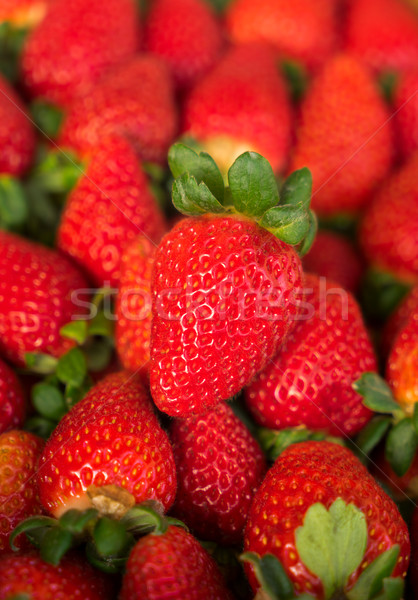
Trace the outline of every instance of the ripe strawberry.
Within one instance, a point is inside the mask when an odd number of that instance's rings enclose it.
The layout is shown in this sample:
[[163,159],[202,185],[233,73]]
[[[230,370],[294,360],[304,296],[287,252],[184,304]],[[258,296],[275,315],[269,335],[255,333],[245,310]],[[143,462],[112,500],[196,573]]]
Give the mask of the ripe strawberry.
[[57,516],[72,508],[86,508],[91,506],[91,489],[111,485],[127,490],[134,498],[137,503],[147,500],[157,500],[167,510],[174,501],[176,486],[175,467],[171,447],[166,434],[160,427],[147,394],[139,381],[127,372],[120,372],[106,377],[93,387],[88,394],[65,415],[49,439],[40,458],[38,480],[41,503],[47,511]]
[[128,560],[121,590],[118,600],[164,600],[170,598],[193,600],[231,600],[232,596],[227,589],[216,564],[206,551],[194,537],[183,529],[175,526],[170,526],[165,532],[149,534],[139,540],[133,549]]
[[0,23],[7,22],[12,24],[16,27],[31,28],[37,25],[42,21],[50,5],[55,0],[0,0]]
[[400,280],[409,283],[418,282],[418,193],[416,185],[416,172],[418,165],[418,154],[415,154],[406,164],[395,173],[390,176],[378,192],[366,212],[360,229],[359,238],[364,254],[372,266],[389,272]]
[[209,4],[202,0],[157,0],[152,4],[148,13],[145,28],[145,49],[150,52],[159,56],[165,60],[170,67],[177,85],[181,87],[189,87],[214,65],[222,49],[222,34],[220,24],[213,13]]
[[0,559],[0,600],[6,600],[13,597],[26,598],[33,600],[77,600],[81,598],[85,600],[111,600],[114,596],[114,587],[107,576],[92,568],[87,562],[76,555],[64,558],[58,566],[54,566],[43,561],[35,552],[15,556],[11,555]]
[[103,136],[114,133],[127,137],[134,147],[140,159],[148,161],[165,162],[168,148],[176,134],[177,126],[177,116],[169,70],[160,58],[150,55],[142,54],[124,63],[110,71],[90,92],[83,95],[73,104],[63,125],[60,138],[61,145],[67,145],[81,152],[91,152]]
[[222,402],[213,409],[201,416],[174,421],[171,426],[170,435],[173,445],[173,452],[178,474],[178,489],[173,513],[187,524],[200,539],[219,541],[226,544],[240,544],[252,499],[264,476],[266,468],[264,456],[258,444],[245,426],[226,403]]
[[417,508],[415,508],[412,519],[410,530],[412,551],[411,562],[411,566],[409,575],[413,591],[417,596],[418,592],[418,512]]
[[64,257],[50,249],[16,235],[0,230],[0,354],[18,365],[25,365],[25,353],[38,352],[60,356],[72,346],[73,342],[60,336],[59,331],[61,327],[69,322],[74,314],[84,314],[85,309],[81,303],[77,304],[73,293],[88,288],[87,282],[75,267]]
[[[383,491],[360,462],[348,449],[334,443],[310,441],[292,445],[283,452],[267,475],[254,498],[246,530],[245,549],[263,556],[270,552],[279,559],[298,596],[304,593],[317,599],[342,598],[378,598],[379,586],[401,585],[400,581],[389,583],[384,578],[405,577],[408,565],[410,547],[407,527],[401,517],[395,504]],[[378,579],[373,579],[372,590],[360,575],[379,557],[386,564]],[[254,589],[258,586],[249,567],[250,580]]]
[[[0,434],[0,514],[0,554],[10,552],[9,537],[13,530],[21,520],[33,515],[42,513],[38,495],[36,476],[38,458],[44,444],[43,440],[30,433],[17,430],[13,430]],[[24,546],[25,538],[21,536],[15,541],[18,547]]]
[[129,142],[117,136],[111,136],[102,138],[92,152],[87,170],[69,196],[59,227],[57,241],[58,248],[73,259],[88,272],[92,279],[100,286],[107,284],[113,286],[119,286],[121,256],[125,248],[137,235],[141,233],[158,243],[165,229],[164,218],[148,185],[147,179]]
[[25,400],[19,380],[11,368],[0,359],[0,433],[13,428],[20,427],[23,423],[26,411]]
[[126,369],[135,372],[139,369],[149,369],[152,313],[151,308],[151,279],[156,247],[144,235],[135,238],[122,255],[120,284],[116,302],[115,313],[116,317],[115,342],[120,361]]
[[384,354],[386,357],[389,353],[396,337],[399,332],[406,324],[412,312],[418,310],[418,285],[415,285],[405,297],[390,317],[385,326],[383,331],[382,344],[384,350]]
[[265,156],[276,172],[283,169],[289,151],[292,119],[292,114],[283,79],[277,70],[275,52],[266,44],[247,44],[230,50],[212,71],[197,84],[186,100],[183,115],[183,134],[195,140],[198,146],[210,153],[225,174],[237,156],[246,150],[253,150]]
[[312,430],[323,430],[334,435],[354,435],[368,422],[372,414],[363,404],[361,396],[352,389],[352,384],[366,371],[376,371],[376,359],[358,305],[350,293],[330,282],[322,281],[316,276],[308,275],[305,279],[305,311],[299,317],[299,321],[275,357],[246,389],[246,402],[256,421],[266,427],[277,429],[304,426]]
[[405,157],[410,157],[418,148],[418,96],[417,92],[418,86],[418,69],[415,69],[401,74],[398,80],[394,96],[395,119],[395,123],[397,127],[398,141],[401,153]]
[[24,47],[22,57],[22,71],[23,81],[31,96],[40,97],[67,108],[77,96],[86,92],[95,84],[107,69],[126,60],[138,50],[139,42],[138,19],[134,0],[91,0],[87,3],[83,0],[54,0],[45,18],[29,36]]
[[297,133],[297,139],[290,170],[306,166],[312,171],[314,185],[312,206],[322,217],[338,213],[357,213],[369,200],[370,194],[387,173],[391,165],[392,153],[391,130],[387,122],[388,112],[368,70],[360,61],[347,55],[340,54],[329,60],[313,82],[301,107],[301,119]]
[[232,40],[239,43],[254,41],[266,41],[272,43],[283,59],[298,62],[310,70],[314,69],[321,65],[336,47],[337,35],[336,3],[328,0],[320,0],[314,3],[307,0],[297,0],[290,3],[285,0],[260,0],[256,3],[246,0],[236,0],[231,2],[226,12],[226,26]]

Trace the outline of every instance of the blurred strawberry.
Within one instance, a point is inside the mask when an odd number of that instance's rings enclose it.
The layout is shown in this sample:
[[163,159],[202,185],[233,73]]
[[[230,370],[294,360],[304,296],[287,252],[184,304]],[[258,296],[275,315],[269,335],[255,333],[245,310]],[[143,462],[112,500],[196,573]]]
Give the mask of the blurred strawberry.
[[377,452],[373,454],[372,459],[368,467],[374,478],[383,483],[390,491],[391,495],[397,502],[406,500],[406,498],[418,499],[418,455],[417,453],[411,465],[403,476],[398,476],[392,468],[385,456],[383,447],[380,447]]
[[384,356],[388,355],[396,337],[399,332],[406,324],[411,314],[417,310],[418,310],[418,285],[416,285],[405,297],[390,317],[384,328],[382,336],[382,344]]
[[418,150],[418,69],[414,69],[401,74],[398,79],[396,86],[394,97],[395,121],[398,136],[397,140],[399,145],[402,156],[408,157]]
[[22,388],[18,379],[14,372],[7,364],[0,360],[0,433],[12,428],[21,427],[23,423],[26,411],[25,400]]
[[409,575],[413,591],[417,597],[418,593],[418,508],[415,507],[410,527],[411,545],[411,565]]
[[12,24],[16,27],[32,28],[42,21],[49,7],[55,0],[0,0],[0,23],[7,22]]

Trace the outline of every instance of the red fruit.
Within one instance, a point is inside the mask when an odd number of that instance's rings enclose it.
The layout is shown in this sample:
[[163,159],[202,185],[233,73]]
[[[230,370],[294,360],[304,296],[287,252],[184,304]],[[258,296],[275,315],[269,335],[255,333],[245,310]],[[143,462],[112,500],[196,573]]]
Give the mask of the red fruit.
[[[0,526],[0,554],[11,551],[9,543],[9,537],[15,527],[25,518],[42,513],[38,495],[36,476],[38,459],[44,444],[43,440],[30,433],[17,430],[13,430],[0,434]],[[16,546],[21,547],[25,546],[26,538],[21,536],[16,538]]]
[[397,82],[394,98],[395,117],[395,121],[397,128],[398,140],[400,147],[401,154],[405,157],[411,156],[418,148],[418,68],[401,74]]
[[54,0],[44,20],[28,37],[23,50],[22,59],[22,77],[25,85],[32,97],[40,97],[67,108],[77,96],[86,92],[95,84],[107,69],[126,60],[138,50],[139,42],[138,20],[135,2],[131,0],[91,0],[87,3],[83,0]]
[[0,433],[13,428],[20,427],[23,423],[26,411],[25,401],[22,388],[18,379],[14,372],[7,364],[0,360]]
[[170,598],[193,600],[231,600],[231,596],[214,561],[195,538],[183,529],[172,525],[163,534],[149,534],[139,540],[133,549],[127,563],[119,600],[165,600]]
[[122,255],[120,285],[116,302],[115,313],[116,317],[115,342],[120,361],[126,369],[134,372],[143,368],[148,371],[150,358],[150,345],[152,316],[151,305],[151,279],[156,247],[144,236],[138,236],[129,246]]
[[54,0],[0,0],[0,22],[7,22],[12,23],[15,27],[24,28],[31,28],[37,25],[44,17],[49,6]]
[[[344,589],[350,590],[366,567],[380,555],[397,544],[401,547],[392,577],[405,577],[409,561],[410,547],[407,527],[401,517],[395,504],[383,491],[360,462],[348,449],[334,443],[310,441],[292,445],[283,452],[267,475],[254,498],[246,530],[245,549],[263,555],[270,552],[280,560],[298,595],[304,592],[322,600],[324,596],[324,588],[319,577],[307,568],[300,556],[301,550],[306,555],[306,538],[299,543],[300,528],[308,529],[308,511],[315,513],[321,517],[315,534],[311,529],[313,550],[317,542],[317,553],[323,553],[324,533],[322,527],[325,516],[321,504],[328,512],[332,505],[350,519],[354,516],[367,526],[364,553],[359,544],[355,547],[343,546],[343,565],[347,564],[348,555],[354,550],[358,555]],[[330,549],[330,560],[341,558],[337,546]],[[258,587],[249,567],[250,580],[254,589]],[[344,522],[335,523],[334,534]],[[345,509],[340,511],[344,502]],[[335,505],[337,499],[341,500]]]
[[163,58],[168,63],[178,87],[189,87],[214,65],[222,49],[222,34],[220,24],[211,10],[210,5],[203,0],[157,0],[151,6],[147,16],[145,31],[145,46],[146,50]]
[[379,449],[377,453],[373,455],[372,459],[370,462],[369,469],[372,474],[377,480],[382,482],[390,491],[392,497],[397,501],[404,502],[407,498],[418,499],[418,454],[416,454],[411,465],[403,476],[397,476],[386,459],[383,449]]
[[317,276],[307,275],[305,282],[305,293],[304,312],[276,356],[246,389],[246,402],[256,421],[266,427],[277,429],[304,426],[312,430],[323,430],[337,436],[346,435],[351,436],[358,432],[370,419],[371,413],[363,404],[361,396],[353,390],[352,385],[364,372],[376,370],[376,359],[358,305],[350,293],[330,282],[320,281]]
[[409,283],[418,282],[418,190],[416,184],[416,174],[418,166],[418,152],[400,169],[389,177],[374,198],[371,204],[365,213],[359,235],[359,239],[365,255],[371,265],[379,269],[387,271],[399,279]]
[[35,137],[32,125],[22,102],[8,82],[0,74],[0,117],[2,124],[0,132],[0,174],[8,174],[18,176],[22,175],[28,168],[32,160],[35,147]]
[[152,395],[159,409],[172,416],[189,416],[202,413],[241,390],[269,361],[293,326],[298,311],[297,298],[302,283],[300,261],[294,249],[248,219],[209,214],[202,217],[183,219],[163,239],[156,253],[152,286],[153,306],[150,379]]
[[140,382],[127,372],[120,372],[106,377],[93,387],[88,394],[65,415],[49,439],[40,458],[38,482],[41,502],[45,509],[57,517],[70,508],[86,508],[92,505],[87,493],[92,485],[99,487],[112,484],[128,491],[138,503],[148,500],[159,501],[166,510],[173,504],[176,487],[176,476],[172,450],[167,436],[161,428],[153,411],[152,404]]
[[55,251],[11,233],[0,231],[0,354],[19,365],[25,365],[25,353],[36,352],[51,354],[58,357],[67,351],[74,343],[69,340],[61,337],[59,333],[60,328],[69,322],[75,314],[82,316],[85,312],[84,304],[77,301],[79,291],[88,288],[87,282],[75,267],[64,257]]
[[0,600],[7,600],[21,594],[23,598],[27,596],[34,600],[77,600],[81,598],[85,600],[111,600],[114,596],[113,585],[109,585],[110,581],[106,575],[93,569],[85,560],[74,555],[70,557],[64,557],[58,566],[54,566],[45,562],[35,553],[20,555],[13,555],[5,557],[0,560]]
[[415,508],[410,528],[411,542],[412,549],[411,564],[409,575],[412,588],[416,596],[418,593],[418,509]]
[[357,213],[368,201],[371,193],[387,173],[391,165],[392,153],[391,129],[387,122],[389,115],[386,107],[368,70],[360,61],[347,55],[340,54],[328,61],[323,70],[314,80],[301,107],[301,119],[297,133],[297,140],[291,163],[290,171],[306,166],[311,170],[313,178],[312,208],[321,215],[328,216],[337,213]]
[[390,317],[383,330],[382,343],[384,350],[384,355],[387,356],[399,331],[405,326],[412,312],[418,310],[418,285],[416,285],[405,297]]
[[240,544],[253,495],[261,483],[266,467],[264,456],[258,444],[245,426],[226,403],[222,402],[213,409],[201,416],[172,422],[170,433],[178,476],[178,488],[175,505],[173,510],[175,515],[186,523],[200,539],[212,540],[228,544]]
[[339,283],[344,288],[354,294],[358,290],[363,272],[363,265],[360,257],[356,251],[353,244],[344,236],[330,231],[319,231],[316,236],[314,243],[308,254],[304,257],[303,262],[304,270],[318,275]]
[[116,133],[128,138],[133,145],[140,159],[147,161],[165,162],[168,148],[176,134],[177,126],[177,117],[169,71],[162,60],[152,55],[139,55],[133,59],[125,62],[111,71],[88,93],[81,96],[72,106],[64,123],[60,139],[61,145],[67,145],[81,152],[92,152],[103,136]]
[[164,218],[151,191],[146,177],[130,144],[122,138],[114,136],[106,138],[102,138],[92,153],[90,162],[85,173],[69,196],[58,231],[57,247],[72,258],[83,268],[99,286],[108,285],[119,287],[121,257],[127,245],[141,233],[151,240],[158,242],[164,233],[165,227]]
[[277,69],[275,53],[268,45],[258,44],[248,44],[231,49],[216,67],[196,85],[185,102],[183,118],[183,133],[195,139],[200,147],[211,154],[222,171],[226,172],[237,156],[247,150],[253,150],[265,156],[270,163],[274,171],[280,171],[284,166],[289,150],[292,119],[292,114],[284,82]]
[[272,43],[282,59],[299,62],[311,71],[321,65],[332,52],[336,45],[337,36],[336,3],[328,0],[321,0],[314,2],[307,0],[298,0],[291,2],[284,0],[260,0],[255,3],[250,0],[236,0],[229,5],[226,14],[226,21],[227,29],[233,41],[240,43],[252,41],[264,41]]

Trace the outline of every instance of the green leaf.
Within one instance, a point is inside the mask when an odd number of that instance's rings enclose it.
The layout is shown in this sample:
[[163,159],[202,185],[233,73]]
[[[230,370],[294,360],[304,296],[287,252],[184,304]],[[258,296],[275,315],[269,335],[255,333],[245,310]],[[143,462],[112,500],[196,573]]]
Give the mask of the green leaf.
[[402,476],[408,471],[413,461],[418,445],[418,437],[411,418],[404,418],[395,425],[391,429],[386,440],[385,453],[386,458],[394,471],[398,476]]
[[399,74],[395,71],[385,71],[380,74],[378,79],[378,83],[382,92],[383,96],[388,103],[392,104],[394,100],[394,96],[397,84],[398,84]]
[[309,224],[309,228],[307,233],[304,239],[298,249],[298,254],[302,257],[309,252],[315,240],[316,235],[318,230],[318,221],[315,213],[311,210],[309,210],[308,213]]
[[203,182],[198,184],[195,178],[186,173],[174,181],[172,191],[172,200],[175,207],[180,212],[188,216],[197,216],[208,213],[221,213],[226,212],[224,208],[210,191],[208,187]]
[[249,562],[253,567],[258,581],[271,600],[291,600],[294,596],[294,590],[293,585],[280,562],[274,555],[268,553],[261,557],[257,554],[252,552],[246,552],[240,556],[240,560],[244,562]]
[[334,593],[344,588],[350,575],[357,569],[363,559],[367,544],[367,526],[364,514],[354,504],[347,504],[339,497],[328,510],[320,503],[313,504],[305,514],[303,526],[296,529],[295,533],[296,547],[301,560],[310,571],[319,577],[323,585],[326,599],[330,598]]
[[18,27],[6,21],[0,24],[0,71],[10,82],[14,83],[18,81],[20,73],[20,56],[27,34],[28,36],[29,28]]
[[291,245],[296,245],[302,242],[308,233],[310,228],[310,218],[308,213],[301,204],[296,206],[290,205],[281,205],[266,211],[258,224],[269,231],[279,239]]
[[87,393],[93,385],[93,382],[90,377],[86,377],[83,382],[80,386],[74,386],[70,384],[67,384],[65,390],[65,403],[67,411],[68,411],[76,404],[82,399],[84,398]]
[[34,516],[36,517],[31,517],[19,523],[15,528],[11,534],[9,540],[10,545],[13,551],[18,551],[19,549],[14,545],[14,541],[18,535],[29,532],[36,529],[45,529],[49,527],[55,527],[57,523],[56,519],[48,517],[42,516]]
[[58,565],[61,559],[65,554],[73,545],[73,537],[71,533],[57,526],[55,526],[46,531],[45,535],[43,537],[40,550],[41,557],[44,561],[56,566]]
[[53,373],[57,367],[58,361],[55,357],[46,354],[38,353],[25,353],[25,360],[27,368],[32,372],[45,375]]
[[228,175],[229,187],[232,197],[235,209],[240,213],[259,218],[267,211],[278,204],[279,200],[279,195],[276,181],[274,173],[268,161],[260,155],[254,152],[245,152],[237,158],[229,170]]
[[32,182],[46,193],[67,195],[76,185],[84,171],[82,163],[78,161],[76,156],[70,152],[57,151],[53,148],[36,167],[33,172],[31,178]]
[[121,573],[123,571],[127,558],[126,556],[118,557],[104,557],[98,554],[97,549],[95,545],[92,541],[89,541],[86,546],[86,555],[88,562],[96,568],[106,573],[113,574]]
[[287,82],[293,102],[299,102],[304,95],[308,84],[308,76],[301,64],[295,61],[286,60],[281,63],[282,71]]
[[359,393],[364,399],[363,404],[370,409],[376,412],[393,414],[398,412],[400,408],[399,404],[394,399],[390,388],[384,379],[376,373],[370,372],[366,372],[352,385],[353,389]]
[[418,403],[415,403],[412,417],[412,421],[415,429],[418,435]]
[[101,371],[107,367],[112,359],[114,349],[112,338],[104,337],[91,339],[85,347],[85,353],[89,372],[97,372]]
[[375,322],[378,320],[386,320],[410,289],[410,286],[399,280],[391,274],[380,270],[370,268],[363,277],[361,291],[361,304],[367,316]]
[[377,557],[361,574],[353,588],[346,594],[349,600],[367,600],[372,599],[375,595],[381,591],[384,579],[390,576],[394,569],[399,555],[399,545],[395,545],[388,550]]
[[67,338],[71,339],[75,341],[81,345],[85,342],[87,335],[87,320],[75,320],[77,321],[72,321],[61,327],[60,331],[60,335]]
[[363,455],[369,455],[372,451],[384,437],[390,426],[392,421],[390,417],[380,416],[376,416],[362,429],[356,438],[355,442],[355,446],[361,450]]
[[114,322],[107,318],[103,311],[99,311],[95,317],[89,322],[88,327],[88,334],[94,336],[100,336],[112,338],[114,333]]
[[84,533],[86,526],[98,517],[98,511],[93,508],[82,511],[75,509],[71,509],[67,511],[60,517],[59,521],[61,528],[69,532],[73,535],[78,536]]
[[404,588],[404,580],[400,577],[395,578],[388,578],[383,580],[383,592],[377,596],[374,597],[373,600],[402,600],[403,596]]
[[127,533],[124,525],[121,521],[113,520],[107,517],[101,517],[97,522],[93,531],[93,538],[99,555],[106,557],[111,556],[117,556],[126,551],[133,541],[133,536]]
[[59,132],[63,119],[63,113],[57,106],[41,100],[35,100],[30,107],[31,114],[34,121],[40,130],[50,138],[55,139]]
[[45,440],[47,440],[50,436],[56,427],[57,423],[58,422],[47,419],[43,417],[34,416],[27,419],[24,425],[24,429],[38,436]]
[[77,348],[73,348],[59,359],[56,369],[56,375],[63,383],[75,386],[80,386],[83,382],[84,378],[87,373],[87,367],[86,360],[81,350]]
[[275,461],[282,452],[289,446],[293,444],[310,440],[323,440],[327,438],[326,433],[320,432],[314,432],[305,428],[289,428],[277,431],[268,429],[260,428],[256,434],[262,448],[270,461]]
[[160,512],[151,506],[144,503],[135,506],[131,509],[122,517],[121,521],[126,529],[133,533],[142,534],[153,532],[154,533],[162,534],[168,529],[168,521]]
[[291,173],[284,182],[280,192],[280,204],[285,205],[302,206],[305,210],[309,209],[312,193],[312,176],[310,170],[305,167]]
[[222,204],[224,196],[224,184],[222,175],[217,165],[210,155],[204,152],[197,153],[187,146],[181,143],[176,143],[169,149],[168,158],[169,167],[175,179],[187,174],[195,179],[198,185],[203,182],[215,198]]
[[59,389],[46,383],[38,383],[32,389],[32,402],[37,411],[44,417],[50,420],[59,421],[61,418],[67,411],[63,395]]
[[18,180],[10,176],[0,176],[0,228],[10,230],[19,229],[27,220],[29,212],[24,190],[22,186]]

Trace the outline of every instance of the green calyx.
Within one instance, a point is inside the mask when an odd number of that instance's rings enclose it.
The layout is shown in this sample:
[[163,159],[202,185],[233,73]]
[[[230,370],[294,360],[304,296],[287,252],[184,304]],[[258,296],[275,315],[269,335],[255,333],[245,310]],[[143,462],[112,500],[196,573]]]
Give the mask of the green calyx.
[[256,432],[256,436],[265,454],[270,461],[274,462],[286,448],[293,444],[312,440],[317,441],[321,441],[326,440],[335,443],[344,444],[342,439],[327,435],[327,433],[319,431],[312,431],[304,427],[297,427],[295,428],[289,428],[281,430],[273,430],[265,428],[259,428]]
[[17,27],[12,23],[6,21],[0,24],[0,71],[11,83],[15,83],[19,79],[20,71],[20,57],[22,49],[29,31],[27,28]]
[[0,175],[0,228],[12,231],[19,231],[27,220],[28,216],[28,208],[27,201],[23,187],[19,180],[11,176],[5,175]]
[[276,178],[268,161],[256,152],[246,152],[238,157],[228,171],[228,185],[226,189],[221,172],[212,158],[205,152],[198,153],[181,143],[177,143],[170,148],[168,156],[169,165],[174,178],[172,193],[173,203],[180,212],[188,216],[198,216],[206,213],[225,214],[240,214],[252,219],[279,239],[291,245],[299,246],[299,254],[307,253],[315,236],[317,225],[315,214],[309,209],[312,189],[312,178],[309,170],[304,168],[291,174],[284,182],[279,194]]

